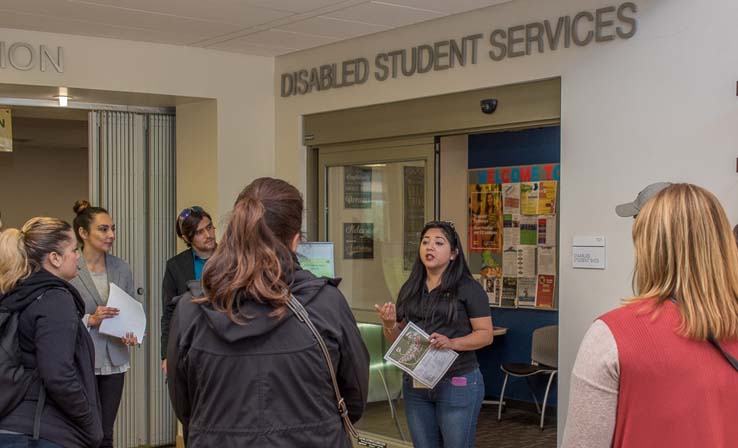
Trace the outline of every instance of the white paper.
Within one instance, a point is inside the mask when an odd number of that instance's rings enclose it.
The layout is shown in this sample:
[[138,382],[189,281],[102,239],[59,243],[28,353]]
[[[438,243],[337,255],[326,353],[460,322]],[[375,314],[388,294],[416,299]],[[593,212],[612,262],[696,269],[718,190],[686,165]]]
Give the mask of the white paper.
[[102,334],[118,337],[125,337],[127,333],[132,332],[136,337],[139,343],[143,342],[146,325],[146,316],[142,304],[129,295],[114,283],[110,283],[110,291],[108,300],[106,306],[119,309],[119,313],[117,316],[102,320],[98,331]]
[[525,307],[534,307],[536,303],[536,298],[537,278],[525,278],[519,277],[517,280],[517,300],[518,306]]
[[526,277],[531,278],[536,276],[536,246],[519,246],[517,249],[517,277]]
[[408,323],[384,356],[384,359],[406,372],[416,380],[428,387],[433,388],[445,374],[458,356],[457,352],[447,349],[442,350],[430,348],[430,336],[412,322]]
[[538,248],[538,275],[556,275],[556,247],[544,247],[542,246]]
[[511,214],[520,215],[520,183],[507,183],[502,185],[503,207],[503,214]]
[[511,245],[515,245],[519,244],[520,236],[520,215],[516,214],[503,214],[503,243],[506,247]]
[[517,277],[518,268],[517,261],[517,251],[516,246],[509,246],[504,249],[503,254],[503,277]]

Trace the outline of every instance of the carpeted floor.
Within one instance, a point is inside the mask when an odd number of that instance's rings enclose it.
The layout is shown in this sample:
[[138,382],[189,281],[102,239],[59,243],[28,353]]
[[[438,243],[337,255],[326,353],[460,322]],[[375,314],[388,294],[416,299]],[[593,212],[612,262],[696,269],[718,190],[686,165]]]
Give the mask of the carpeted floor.
[[[555,408],[548,411],[543,432],[538,427],[539,417],[534,410],[530,411],[516,408],[509,406],[503,413],[502,422],[497,422],[497,405],[484,405],[480,414],[476,436],[475,447],[506,448],[556,448],[556,427]],[[391,421],[387,402],[369,403],[364,416],[356,426],[361,430],[401,439],[397,424],[398,423],[405,437],[409,442],[410,437],[401,401],[398,406],[398,422]]]

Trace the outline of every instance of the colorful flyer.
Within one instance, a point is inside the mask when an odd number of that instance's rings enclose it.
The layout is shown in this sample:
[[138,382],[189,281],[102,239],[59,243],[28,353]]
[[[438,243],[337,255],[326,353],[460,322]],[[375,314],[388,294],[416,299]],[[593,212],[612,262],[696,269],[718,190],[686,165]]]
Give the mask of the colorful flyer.
[[430,336],[412,322],[409,322],[384,356],[385,360],[393,364],[404,371],[427,387],[433,388],[449,369],[459,354],[451,349],[435,349],[430,347]]
[[539,216],[537,219],[538,229],[537,227],[538,237],[538,246],[556,246],[556,216],[552,215],[549,216]]
[[520,215],[516,214],[507,214],[507,213],[503,215],[503,244],[506,246],[513,245],[517,245],[520,240]]
[[480,281],[488,297],[488,301],[491,306],[499,306],[500,302],[500,298],[502,290],[502,277],[496,277],[486,278],[482,277]]
[[523,215],[538,215],[539,182],[525,182],[524,183],[520,183],[521,211]]
[[535,277],[531,278],[524,277],[517,279],[517,304],[521,307],[536,307],[536,290],[537,280]]
[[501,184],[496,184],[470,184],[469,216],[470,238],[470,251],[477,251],[488,250],[497,253],[502,252],[503,222],[501,199]]
[[517,299],[517,278],[511,277],[503,277],[502,289],[501,304],[502,307],[515,307]]
[[520,215],[520,183],[507,183],[502,185],[503,210],[505,214],[509,214]]
[[554,308],[555,275],[538,275],[538,282],[536,294],[536,306],[543,308]]
[[538,218],[535,216],[520,216],[520,239],[519,244],[524,245],[537,245],[538,241]]
[[555,214],[556,212],[557,182],[555,181],[539,181],[538,208],[538,214]]

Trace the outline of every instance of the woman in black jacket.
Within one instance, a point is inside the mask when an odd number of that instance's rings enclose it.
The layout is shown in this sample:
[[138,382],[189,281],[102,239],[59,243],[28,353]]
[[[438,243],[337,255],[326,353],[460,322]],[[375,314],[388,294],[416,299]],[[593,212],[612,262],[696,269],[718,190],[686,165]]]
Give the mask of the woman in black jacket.
[[[69,224],[55,218],[34,218],[25,223],[22,230],[8,229],[0,233],[0,308],[19,314],[17,331],[22,363],[26,375],[31,375],[31,380],[20,403],[14,408],[0,417],[0,447],[24,446],[49,447],[97,447],[102,439],[99,402],[94,373],[94,350],[92,341],[81,319],[84,312],[84,304],[79,294],[68,282],[76,276],[79,256],[73,231]],[[39,440],[33,440],[37,404],[41,406]],[[20,387],[24,382],[20,381],[14,387]]]
[[206,447],[350,447],[351,443],[343,427],[325,358],[310,331],[286,306],[292,294],[301,302],[328,347],[340,391],[346,403],[350,420],[357,421],[362,414],[367,398],[369,357],[347,302],[331,279],[318,278],[300,268],[294,254],[301,235],[303,204],[300,193],[291,185],[281,180],[261,177],[246,187],[236,202],[229,225],[215,253],[205,267],[202,280],[206,298],[193,301],[186,294],[179,302],[172,321],[167,359],[170,396],[177,415],[185,427],[185,440],[189,448]]

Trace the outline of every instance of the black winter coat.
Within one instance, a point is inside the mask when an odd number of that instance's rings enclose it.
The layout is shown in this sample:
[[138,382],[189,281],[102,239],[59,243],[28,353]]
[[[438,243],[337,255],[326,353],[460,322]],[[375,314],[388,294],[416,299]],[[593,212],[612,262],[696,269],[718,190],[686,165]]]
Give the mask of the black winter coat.
[[97,386],[94,371],[94,349],[92,340],[82,321],[84,313],[84,302],[72,285],[44,270],[40,270],[21,282],[12,290],[0,299],[0,303],[11,309],[24,309],[20,314],[18,328],[22,363],[35,377],[23,401],[12,411],[0,419],[0,429],[31,435],[40,388],[42,382],[47,394],[40,427],[40,437],[65,447],[98,447],[103,437]]
[[[310,330],[289,311],[280,319],[268,316],[274,308],[251,301],[243,301],[240,308],[251,318],[246,325],[236,325],[224,314],[216,311],[208,304],[196,304],[186,295],[178,301],[171,328],[167,359],[169,391],[177,416],[185,427],[186,444],[189,448],[210,447],[301,447],[339,448],[351,446],[339,415],[328,369],[321,351]],[[355,422],[361,417],[367,400],[369,356],[348,304],[333,280],[315,277],[307,271],[297,270],[290,290],[305,307],[329,349],[341,391],[348,408],[350,419]]]

